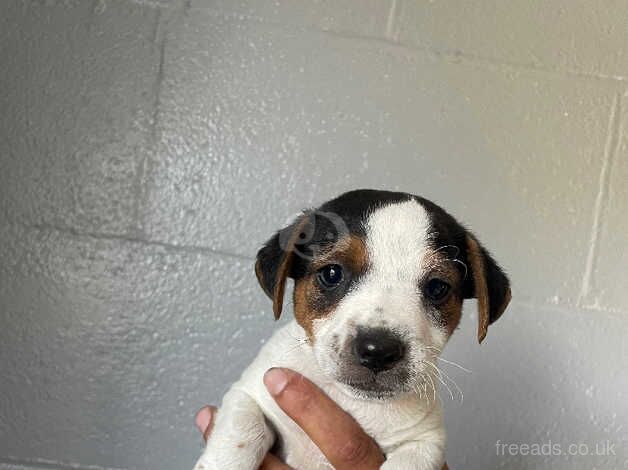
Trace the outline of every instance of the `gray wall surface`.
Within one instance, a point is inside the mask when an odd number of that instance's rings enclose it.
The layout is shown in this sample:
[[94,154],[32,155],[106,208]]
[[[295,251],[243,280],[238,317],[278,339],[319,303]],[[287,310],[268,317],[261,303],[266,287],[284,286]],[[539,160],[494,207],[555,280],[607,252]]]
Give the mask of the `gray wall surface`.
[[[0,16],[0,469],[187,469],[202,450],[192,417],[201,405],[218,401],[275,327],[270,304],[257,285],[251,264],[258,245],[297,212],[354,187],[397,188],[436,200],[474,230],[510,274],[514,288],[512,305],[481,347],[475,342],[475,303],[466,305],[463,324],[443,355],[473,371],[445,367],[464,393],[464,400],[444,393],[451,468],[628,468],[628,5],[628,1],[294,0],[2,0]],[[497,452],[496,441],[508,444],[560,444],[564,455],[523,456]],[[568,445],[587,445],[591,454],[608,440],[610,455],[569,455]]]

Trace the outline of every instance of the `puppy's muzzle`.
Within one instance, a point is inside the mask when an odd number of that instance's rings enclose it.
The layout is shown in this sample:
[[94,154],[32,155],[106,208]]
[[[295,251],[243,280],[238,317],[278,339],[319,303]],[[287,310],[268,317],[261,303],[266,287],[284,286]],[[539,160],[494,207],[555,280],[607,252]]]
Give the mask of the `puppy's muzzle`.
[[353,342],[353,353],[357,362],[361,365],[369,369],[375,374],[392,368],[405,356],[405,346],[401,339],[394,333],[388,329],[378,328],[359,331]]

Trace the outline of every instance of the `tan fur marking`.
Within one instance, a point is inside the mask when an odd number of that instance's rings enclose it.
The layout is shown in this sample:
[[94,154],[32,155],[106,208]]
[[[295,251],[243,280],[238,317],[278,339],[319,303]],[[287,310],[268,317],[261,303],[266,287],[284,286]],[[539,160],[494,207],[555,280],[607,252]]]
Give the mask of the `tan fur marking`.
[[439,309],[446,321],[446,329],[448,336],[451,336],[457,327],[460,321],[462,313],[462,302],[461,298],[457,294],[453,294],[448,301],[443,304]]
[[313,329],[313,320],[318,317],[318,313],[312,310],[310,306],[310,300],[312,295],[314,295],[313,276],[310,275],[297,281],[294,290],[294,314],[297,322],[305,331],[310,343],[313,344],[314,340]]
[[478,303],[478,340],[481,344],[487,333],[490,319],[490,307],[488,289],[484,264],[484,259],[479,244],[473,237],[468,235],[467,237],[468,259],[470,263],[470,268],[473,275],[473,280],[475,289],[475,293]]
[[367,269],[368,261],[366,246],[362,239],[353,235],[349,235],[341,239],[330,248],[315,255],[310,267],[310,273],[296,282],[293,299],[294,303],[294,312],[296,320],[304,329],[310,342],[314,343],[313,326],[313,320],[323,318],[331,313],[336,306],[332,305],[322,310],[314,307],[322,294],[318,286],[315,273],[325,265],[337,263],[344,266],[355,274],[363,273]]
[[312,262],[312,270],[315,271],[328,264],[335,263],[339,263],[344,265],[350,269],[355,273],[361,273],[365,271],[368,264],[368,255],[365,242],[360,238],[354,235],[350,235],[342,238],[329,249],[318,254]]
[[255,264],[255,273],[258,280],[259,284],[262,288],[268,297],[272,298],[273,297],[273,293],[268,291],[265,287],[265,283],[263,277],[261,265],[259,259]]
[[449,336],[454,332],[460,321],[462,313],[462,297],[460,291],[463,280],[456,262],[449,258],[445,252],[441,250],[435,250],[431,253],[428,253],[421,261],[424,269],[430,273],[428,278],[437,277],[449,283],[452,287],[452,291],[448,300],[437,307],[446,323],[446,331]]
[[297,239],[301,232],[301,230],[310,220],[305,216],[294,229],[290,236],[286,247],[285,254],[279,266],[277,271],[275,287],[273,295],[273,310],[275,319],[279,319],[282,311],[286,280],[290,273],[291,268],[294,256],[294,249]]

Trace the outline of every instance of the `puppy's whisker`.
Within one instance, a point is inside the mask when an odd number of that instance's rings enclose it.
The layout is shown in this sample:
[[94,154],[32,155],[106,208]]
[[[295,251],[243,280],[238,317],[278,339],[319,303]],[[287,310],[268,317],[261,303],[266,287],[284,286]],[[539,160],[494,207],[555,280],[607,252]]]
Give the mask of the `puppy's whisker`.
[[460,248],[458,246],[454,245],[444,245],[434,250],[437,252],[441,251],[448,248],[454,248],[455,250],[454,258],[456,258],[460,252]]
[[426,378],[428,379],[430,378],[429,374],[425,374],[423,377],[423,389],[425,394],[425,398],[429,407],[430,404],[430,395],[428,389],[429,384]]
[[447,389],[450,395],[450,399],[454,402],[454,398],[453,393],[451,389],[447,384],[442,378],[441,376],[437,375],[436,377],[443,386]]
[[[423,399],[423,395],[425,395],[425,399],[429,407],[431,402],[431,398],[433,398],[435,404],[438,400],[442,404],[442,399],[440,395],[440,388],[436,386],[431,374],[432,373],[426,372],[417,374],[417,385],[412,387],[418,392],[419,398]],[[427,389],[431,387],[432,389],[432,394],[429,393]]]
[[433,359],[437,358],[441,353],[441,349],[431,346],[423,346],[424,352],[426,352],[426,355]]
[[295,341],[301,343],[307,343],[307,338],[302,336],[297,336],[292,333],[293,332],[287,331],[288,335]]
[[418,394],[420,399],[425,399],[429,405],[430,401],[429,400],[429,396],[427,390],[428,384],[426,378],[427,374],[423,373],[419,373],[416,377],[416,380],[414,381],[414,385],[412,385],[412,389]]
[[423,396],[422,391],[422,387],[417,385],[416,388],[417,392],[418,390],[419,396],[422,400]]
[[282,359],[289,354],[306,344],[307,344],[307,340],[306,339],[293,337],[293,340],[294,338],[296,344],[293,345],[293,346],[286,349],[279,355],[279,359]]
[[457,390],[460,396],[460,403],[462,404],[464,400],[464,395],[461,389],[455,381],[446,373],[440,369],[438,369],[440,373],[444,376],[444,378],[452,383]]
[[447,251],[447,257],[443,259],[437,258],[430,261],[430,267],[433,268],[443,264],[443,262],[447,261],[457,263],[461,265],[464,269],[464,279],[466,279],[468,274],[468,268],[466,264],[461,260],[457,258],[460,253],[460,247],[453,245],[445,245],[436,249],[435,252],[439,252],[453,247],[453,253]]
[[436,358],[447,364],[455,366],[464,371],[468,373],[472,373],[472,371],[466,368],[459,364],[452,361],[450,361],[439,356],[439,357]]
[[466,264],[462,261],[456,258],[454,259],[447,259],[447,261],[458,263],[463,266],[464,270],[464,274],[463,279],[466,279],[468,274],[468,268]]
[[[436,365],[429,361],[422,361],[426,364],[432,367],[436,373],[436,377],[447,389],[450,395],[451,400],[454,401],[454,396],[453,392],[445,380],[448,376],[441,371]],[[457,386],[450,377],[449,380],[452,381],[457,388]]]
[[454,366],[468,373],[472,373],[473,372],[469,369],[456,362],[449,360],[445,358],[440,355],[441,350],[435,347],[431,346],[424,346],[424,350],[429,350],[435,352],[434,358],[443,362],[446,364]]
[[432,378],[428,373],[428,377],[430,381],[433,391],[434,402],[436,402],[436,387]]
[[420,399],[423,399],[423,390],[425,385],[423,377],[423,374],[421,374],[420,378],[422,382],[423,383],[418,384],[418,383],[412,387],[418,394]]
[[430,363],[429,364],[435,369],[436,373],[436,377],[443,385],[446,388],[449,393],[451,400],[454,401],[454,396],[453,392],[449,386],[443,378],[440,372],[437,367]]

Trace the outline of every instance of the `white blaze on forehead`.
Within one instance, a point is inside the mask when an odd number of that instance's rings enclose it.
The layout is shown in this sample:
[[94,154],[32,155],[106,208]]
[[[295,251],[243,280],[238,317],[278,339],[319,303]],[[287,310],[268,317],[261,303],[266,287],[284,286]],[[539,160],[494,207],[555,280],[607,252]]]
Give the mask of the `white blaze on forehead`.
[[410,368],[414,375],[420,361],[432,347],[439,351],[446,342],[446,333],[429,319],[422,301],[418,281],[423,277],[425,269],[429,269],[423,261],[430,251],[429,234],[431,227],[431,216],[420,203],[414,200],[410,200],[386,205],[374,210],[364,221],[365,241],[369,262],[368,271],[340,301],[333,314],[313,321],[313,329],[317,340],[314,348],[317,359],[322,369],[333,375],[337,372],[341,365],[332,345],[344,345],[355,336],[357,329],[382,326],[404,333],[407,341]]
[[421,265],[420,260],[428,253],[428,235],[430,227],[430,218],[428,213],[420,203],[414,200],[410,200],[384,206],[375,210],[367,219],[365,224],[366,232],[366,244],[372,272],[382,281],[387,283],[398,281],[416,281],[420,275]]

